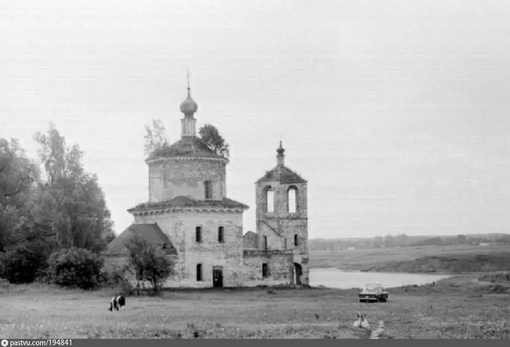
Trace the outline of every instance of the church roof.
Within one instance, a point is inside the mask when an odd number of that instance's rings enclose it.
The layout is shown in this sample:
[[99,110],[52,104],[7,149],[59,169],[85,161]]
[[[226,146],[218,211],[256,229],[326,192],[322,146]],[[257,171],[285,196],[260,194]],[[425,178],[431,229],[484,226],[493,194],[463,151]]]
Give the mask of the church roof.
[[199,200],[192,198],[188,196],[178,196],[170,200],[161,202],[153,203],[146,203],[140,204],[133,208],[127,211],[131,213],[134,212],[138,212],[150,210],[177,207],[186,207],[209,208],[236,208],[247,209],[250,207],[246,205],[228,198],[224,198],[221,200]]
[[132,236],[137,235],[145,239],[150,244],[158,248],[164,249],[167,254],[177,254],[176,249],[166,235],[162,231],[156,223],[152,224],[133,224],[126,229],[111,242],[110,242],[104,255],[127,255],[129,252],[125,245],[126,243]]
[[165,146],[158,148],[152,152],[147,160],[155,159],[160,158],[183,157],[217,158],[226,159],[222,156],[215,154],[202,140],[197,137],[193,136],[187,136],[169,146]]
[[287,167],[283,165],[278,165],[270,171],[267,171],[265,175],[255,182],[257,183],[272,181],[277,181],[281,183],[306,183],[307,181],[300,176],[295,172]]

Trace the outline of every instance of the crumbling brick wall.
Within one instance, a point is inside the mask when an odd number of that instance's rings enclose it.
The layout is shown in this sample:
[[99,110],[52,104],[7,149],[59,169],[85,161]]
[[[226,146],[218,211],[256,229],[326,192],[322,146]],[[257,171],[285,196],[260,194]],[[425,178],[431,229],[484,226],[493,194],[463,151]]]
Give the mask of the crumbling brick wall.
[[[293,255],[291,252],[277,251],[271,251],[267,252],[258,250],[247,250],[245,249],[243,254],[244,266],[244,285],[250,287],[264,285],[270,286],[281,285],[288,285],[292,284],[293,278],[293,265],[292,261]],[[263,276],[263,264],[267,264],[267,270],[268,272],[266,277]]]

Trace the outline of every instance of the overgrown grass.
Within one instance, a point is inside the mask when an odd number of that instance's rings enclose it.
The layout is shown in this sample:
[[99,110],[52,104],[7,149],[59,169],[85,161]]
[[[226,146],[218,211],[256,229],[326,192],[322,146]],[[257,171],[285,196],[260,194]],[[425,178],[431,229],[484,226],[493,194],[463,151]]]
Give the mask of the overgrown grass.
[[366,304],[357,302],[357,290],[342,290],[322,288],[302,289],[276,289],[273,294],[264,289],[169,291],[158,297],[127,297],[127,310],[116,312],[107,311],[111,290],[91,291],[65,290],[43,285],[17,286],[1,284],[0,306],[2,310],[0,321],[0,336],[7,338],[51,338],[56,337],[79,338],[320,338],[367,338],[365,330],[352,327],[357,311],[366,312],[369,322],[374,325],[381,319],[386,323],[385,336],[393,338],[510,338],[510,300],[507,294],[490,294],[489,283],[477,281],[477,275],[465,275],[439,281],[435,285],[389,289],[391,299],[385,303]]

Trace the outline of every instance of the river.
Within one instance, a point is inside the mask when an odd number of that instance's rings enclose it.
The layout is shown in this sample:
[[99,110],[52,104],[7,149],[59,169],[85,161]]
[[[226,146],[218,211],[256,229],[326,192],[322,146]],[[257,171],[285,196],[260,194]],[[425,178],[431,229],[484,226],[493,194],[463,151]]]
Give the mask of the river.
[[441,279],[451,277],[451,275],[423,274],[405,273],[362,272],[352,271],[344,271],[334,268],[315,268],[310,270],[310,286],[318,286],[320,285],[333,288],[347,289],[352,288],[362,288],[365,284],[379,282],[384,288],[399,287],[403,285],[421,285],[431,283]]

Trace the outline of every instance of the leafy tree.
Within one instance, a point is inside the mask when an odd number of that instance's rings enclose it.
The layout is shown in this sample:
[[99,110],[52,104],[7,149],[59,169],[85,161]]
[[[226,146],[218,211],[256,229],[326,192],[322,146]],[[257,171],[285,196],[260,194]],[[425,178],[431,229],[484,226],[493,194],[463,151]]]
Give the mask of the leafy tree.
[[13,197],[29,189],[32,183],[38,179],[38,171],[36,165],[26,158],[23,150],[20,146],[17,140],[13,139],[10,142],[5,139],[0,139],[0,201],[5,202],[6,199]]
[[374,237],[374,246],[377,248],[379,248],[384,244],[384,240],[382,236],[378,236]]
[[144,137],[145,141],[144,148],[144,153],[147,157],[155,150],[168,146],[168,141],[165,135],[165,127],[162,121],[158,119],[152,120],[152,125],[145,125],[146,134]]
[[96,176],[85,172],[81,162],[83,153],[76,144],[70,148],[66,144],[65,139],[52,124],[46,134],[38,133],[33,137],[41,146],[39,153],[44,169],[46,179],[45,183],[40,184],[34,197],[33,215],[36,223],[44,229],[45,234],[53,236],[54,245],[57,249],[74,247],[83,248],[98,252],[107,247],[107,242],[114,234],[112,228],[113,224],[110,218],[110,213],[106,206],[104,195],[98,184]]
[[0,252],[5,251],[6,248],[14,243],[14,239],[21,234],[21,230],[29,218],[32,191],[35,184],[39,179],[39,172],[37,165],[26,157],[23,150],[15,139],[10,140],[0,139]]
[[397,245],[400,246],[408,246],[410,242],[408,237],[406,234],[402,234],[397,236],[396,236],[395,240]]
[[228,158],[229,156],[229,145],[221,135],[216,127],[210,124],[206,124],[199,129],[199,134],[202,141],[207,145],[218,155],[224,156]]
[[50,255],[48,262],[49,266],[48,273],[50,281],[61,286],[68,287],[76,287],[84,289],[90,289],[95,287],[101,283],[102,268],[104,263],[102,258],[88,250],[80,248],[71,248],[57,251]]
[[36,277],[46,268],[46,261],[48,254],[48,247],[44,240],[40,238],[36,240],[29,240],[21,243],[15,244],[7,249],[7,251],[0,253],[0,277],[6,278],[9,282],[18,284],[21,283],[28,283],[33,282]]
[[137,281],[147,281],[151,283],[154,295],[158,293],[167,278],[174,273],[174,262],[159,249],[150,244],[144,239],[138,235],[134,235],[126,242],[126,247],[129,251],[129,264],[133,267]]
[[510,235],[508,234],[503,234],[498,237],[496,241],[497,241],[498,244],[509,245],[510,245]]
[[393,236],[388,234],[384,238],[384,243],[385,247],[394,247],[395,245],[395,241]]

